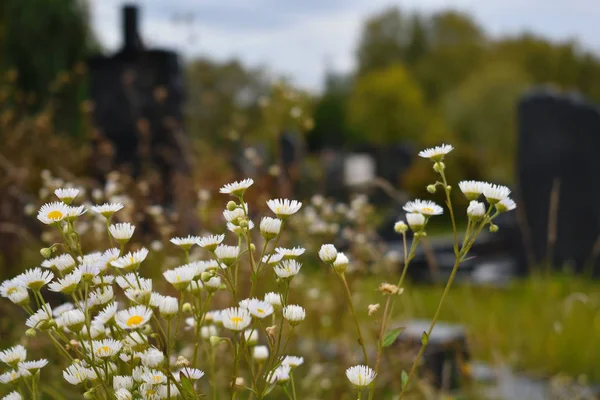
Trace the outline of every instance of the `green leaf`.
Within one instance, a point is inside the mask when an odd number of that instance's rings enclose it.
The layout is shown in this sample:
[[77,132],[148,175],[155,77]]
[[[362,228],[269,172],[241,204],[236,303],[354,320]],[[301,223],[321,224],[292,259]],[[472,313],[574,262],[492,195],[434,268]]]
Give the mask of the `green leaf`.
[[426,332],[423,332],[421,342],[423,346],[426,346],[428,343],[429,338]]
[[405,327],[401,327],[392,330],[387,333],[384,338],[383,343],[383,347],[388,347],[394,343],[396,339],[405,329]]
[[408,375],[406,371],[402,370],[401,377],[402,389],[404,390],[408,382]]

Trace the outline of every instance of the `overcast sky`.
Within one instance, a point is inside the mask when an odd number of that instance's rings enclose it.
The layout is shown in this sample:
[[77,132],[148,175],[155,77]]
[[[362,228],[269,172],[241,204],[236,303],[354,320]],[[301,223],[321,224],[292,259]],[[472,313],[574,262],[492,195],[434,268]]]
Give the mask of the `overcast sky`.
[[[297,84],[312,90],[318,90],[322,87],[324,72],[327,66],[339,71],[350,71],[354,64],[354,51],[364,18],[391,5],[399,5],[402,9],[429,11],[450,8],[468,12],[492,35],[514,33],[529,30],[558,40],[576,38],[587,47],[600,53],[600,0],[359,0],[140,0],[135,2],[142,7],[142,35],[146,43],[155,46],[174,48],[187,58],[202,55],[222,60],[235,57],[250,65],[266,65],[275,74],[288,76]],[[103,45],[110,50],[118,49],[121,44],[120,10],[125,0],[91,0],[94,31]]]

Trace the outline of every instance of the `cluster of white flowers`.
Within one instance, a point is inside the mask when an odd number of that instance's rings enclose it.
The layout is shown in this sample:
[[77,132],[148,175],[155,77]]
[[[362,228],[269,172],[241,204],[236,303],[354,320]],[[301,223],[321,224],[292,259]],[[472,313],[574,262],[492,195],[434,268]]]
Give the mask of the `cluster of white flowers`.
[[[250,179],[225,185],[220,191],[233,197],[223,213],[228,229],[235,234],[235,244],[226,244],[226,235],[174,237],[169,241],[183,250],[182,263],[162,274],[174,296],[159,293],[154,282],[145,276],[143,267],[151,252],[145,248],[127,248],[137,228],[128,222],[112,223],[113,216],[125,207],[119,202],[85,206],[74,205],[79,189],[61,188],[54,191],[59,200],[44,204],[38,211],[38,220],[58,230],[64,240],[41,250],[44,262],[0,284],[0,295],[23,308],[29,315],[25,323],[29,338],[44,332],[56,348],[70,363],[63,371],[65,381],[86,390],[86,398],[144,399],[197,398],[199,386],[194,383],[206,374],[199,367],[211,369],[209,376],[213,391],[229,390],[233,392],[245,390],[239,383],[245,374],[254,374],[254,363],[261,365],[262,379],[253,376],[252,392],[265,395],[277,385],[288,385],[294,369],[303,363],[303,358],[286,355],[287,345],[294,330],[306,317],[304,307],[290,303],[290,283],[302,268],[298,259],[305,251],[302,247],[286,248],[278,246],[284,223],[303,206],[301,202],[285,199],[268,200],[267,205],[275,215],[264,217],[260,224],[260,233],[263,239],[262,252],[257,254],[251,231],[253,225],[244,193],[254,182]],[[25,381],[30,392],[28,398],[37,398],[37,371],[47,364],[47,360],[27,361],[25,346],[19,345],[0,352],[0,360],[11,368],[0,376],[1,384]],[[107,241],[120,247],[85,252],[77,227],[88,209],[92,218],[103,217]],[[229,343],[234,366],[230,385],[222,388],[217,387],[214,352],[221,343]],[[276,279],[278,290],[257,298],[255,294],[268,275]],[[191,346],[180,346],[180,322],[188,327],[194,336]],[[211,311],[211,302],[220,291],[221,302],[229,296],[232,307]],[[189,260],[193,245],[201,247],[210,260]],[[47,290],[60,294],[70,301],[52,305],[45,294]],[[22,394],[15,392],[8,395],[8,399],[20,399]],[[248,363],[245,373],[242,365]]]

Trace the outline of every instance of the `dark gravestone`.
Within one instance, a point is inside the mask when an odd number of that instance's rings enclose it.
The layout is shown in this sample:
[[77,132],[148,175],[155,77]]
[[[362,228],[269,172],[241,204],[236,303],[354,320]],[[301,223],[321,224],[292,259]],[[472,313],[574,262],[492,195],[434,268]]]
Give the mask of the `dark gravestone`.
[[594,183],[600,168],[600,160],[595,153],[600,145],[600,116],[597,108],[577,97],[562,95],[547,89],[537,89],[525,94],[518,105],[519,131],[518,158],[518,195],[524,214],[527,227],[529,251],[535,262],[540,263],[550,260],[557,268],[571,263],[580,272],[591,259],[592,250],[600,232],[600,208],[596,207],[600,194]]
[[191,165],[187,141],[183,131],[182,103],[184,99],[182,70],[176,53],[166,50],[149,50],[144,47],[137,30],[137,7],[125,6],[123,14],[124,47],[114,55],[92,57],[88,62],[90,74],[90,89],[94,107],[94,121],[98,134],[96,138],[96,167],[100,176],[114,169],[126,172],[135,178],[151,175],[160,177],[150,190],[151,202],[155,204],[172,205],[180,212],[186,212],[191,206],[190,202],[193,197],[189,180]]

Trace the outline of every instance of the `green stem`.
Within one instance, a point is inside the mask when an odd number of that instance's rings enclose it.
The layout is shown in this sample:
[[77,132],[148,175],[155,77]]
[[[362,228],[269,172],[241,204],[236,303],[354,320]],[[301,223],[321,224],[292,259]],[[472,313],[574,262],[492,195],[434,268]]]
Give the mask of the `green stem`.
[[361,346],[364,358],[365,365],[369,365],[367,352],[366,347],[361,331],[357,316],[355,311],[354,306],[352,301],[351,292],[344,274],[343,273],[339,275],[344,285],[345,291],[351,312],[356,326],[358,337],[358,341]]

